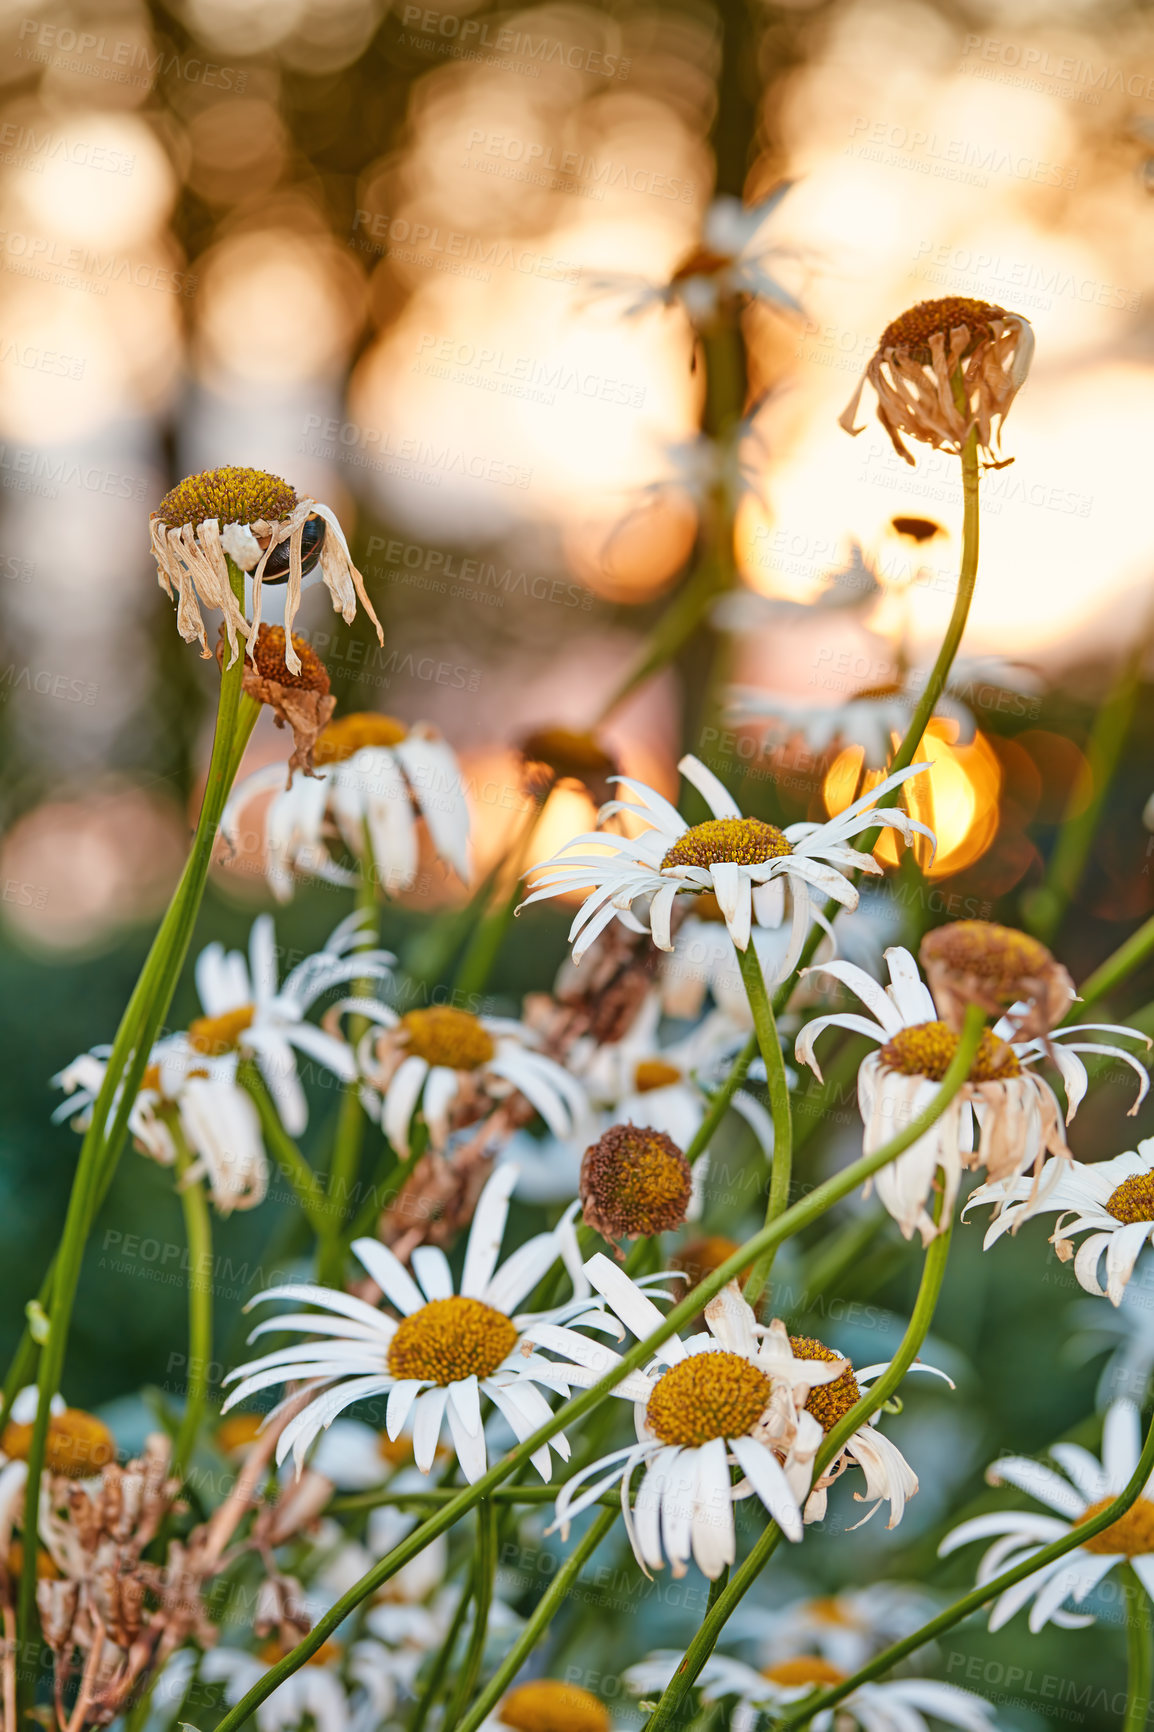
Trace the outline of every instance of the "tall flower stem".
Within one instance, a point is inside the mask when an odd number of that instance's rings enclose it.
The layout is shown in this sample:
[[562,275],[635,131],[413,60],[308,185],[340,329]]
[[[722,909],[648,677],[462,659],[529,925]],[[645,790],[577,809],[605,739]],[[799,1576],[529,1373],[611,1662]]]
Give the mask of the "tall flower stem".
[[705,1116],[685,1151],[686,1160],[692,1165],[704,1152],[728,1109],[734,1095],[744,1082],[750,1065],[757,1051],[757,1036],[754,1032],[734,1058],[727,1076],[711,1096]]
[[[905,1335],[888,1369],[828,1433],[815,1460],[813,1478],[815,1484],[860,1427],[894,1394],[919,1352],[932,1323],[947,1262],[952,1228],[949,1222],[927,1249],[918,1295]],[[777,1524],[771,1522],[710,1609],[645,1728],[645,1732],[657,1732],[678,1722],[682,1704],[714,1649],[724,1627],[778,1545],[781,1535]],[[967,1014],[966,1033],[976,1030],[980,1040],[982,1017],[971,1007]]]
[[[359,1081],[355,1078],[343,1088],[327,1184],[327,1206],[323,1232],[318,1244],[317,1279],[321,1284],[342,1286],[345,1258],[343,1231],[346,1218],[355,1205],[364,1138],[365,1115],[359,1096]],[[364,916],[363,935],[357,946],[362,949],[373,948],[379,937],[375,865],[370,838],[366,824],[356,895],[356,911]],[[366,1019],[356,1015],[350,1020],[349,1039],[354,1051],[369,1026]],[[374,989],[374,981],[360,978],[351,988],[353,997],[370,997]]]
[[480,1672],[488,1629],[497,1563],[497,1507],[490,1498],[477,1505],[478,1544],[475,1558],[473,1623],[470,1639],[453,1694],[447,1707],[444,1724],[448,1727],[457,1727],[463,1711],[474,1691]]
[[[140,1086],[153,1043],[166,1016],[187,951],[207,879],[214,843],[237,759],[237,733],[245,663],[243,648],[229,667],[222,668],[212,754],[197,827],[186,866],[122,1018],[80,1151],[54,1270],[47,1339],[43,1342],[38,1375],[39,1402],[29,1451],[25,1509],[25,1533],[35,1535],[51,1401],[61,1383],[70,1327],[86,1240],[126,1137],[128,1116]],[[35,1570],[22,1573],[19,1606],[19,1636],[30,1653],[36,1618]],[[228,565],[233,592],[243,608],[244,575],[230,559]]]
[[491,908],[484,907],[464,949],[454,981],[454,989],[467,1000],[483,994],[502,945],[508,933],[522,894],[522,880],[531,841],[541,815],[557,779],[551,775],[534,788],[523,822],[503,863],[503,870],[509,873],[510,881],[500,900]]
[[546,1442],[596,1408],[624,1376],[648,1363],[656,1349],[694,1318],[730,1281],[738,1279],[764,1252],[814,1223],[833,1205],[915,1143],[942,1115],[965,1082],[981,1037],[983,1019],[971,1006],[954,1056],[933,1098],[891,1140],[816,1187],[768,1226],[764,1227],[680,1300],[652,1333],[622,1354],[616,1366],[595,1384],[570,1400],[472,1485],[464,1488],[407,1536],[319,1618],[311,1631],[287,1656],[270,1668],[220,1721],[215,1732],[234,1732],[294,1672],[318,1651],[347,1616],[441,1534],[445,1532],[514,1473]]
[[891,1645],[842,1683],[807,1698],[803,1705],[779,1718],[772,1732],[793,1732],[817,1715],[833,1707],[862,1684],[884,1675],[908,1656],[951,1629],[1014,1585],[1037,1573],[1120,1520],[1141,1495],[1154,1467],[1154,1422],[1152,1418],[1135,1471],[1122,1492],[1060,1538],[1030,1552],[1026,1559],[980,1585],[907,1637]]
[[206,1403],[213,1338],[213,1264],[211,1210],[203,1184],[199,1179],[186,1177],[193,1161],[174,1114],[168,1121],[177,1149],[176,1169],[184,1217],[189,1259],[188,1363],[186,1369],[186,1406],[174,1446],[171,1472],[182,1479],[194,1449]]
[[579,1542],[567,1556],[506,1656],[472,1708],[456,1728],[456,1732],[475,1732],[497,1703],[522,1666],[564,1607],[570,1590],[585,1563],[612,1527],[619,1513],[619,1499],[615,1497],[610,1508],[599,1510]]
[[1154,1688],[1154,1649],[1152,1643],[1148,1597],[1131,1564],[1123,1569],[1127,1635],[1127,1704],[1122,1732],[1143,1732],[1148,1725],[1151,1711],[1151,1693]]
[[[772,1008],[755,946],[751,940],[745,950],[736,953],[750,1007],[759,1049],[766,1071],[774,1133],[774,1145],[765,1218],[767,1226],[780,1217],[788,1207],[792,1170],[792,1116],[785,1062]],[[770,1247],[751,1268],[744,1287],[746,1302],[756,1308],[772,1268],[776,1247]]]
[[325,1197],[320,1180],[281,1123],[277,1110],[259,1070],[250,1059],[243,1059],[237,1069],[237,1082],[251,1097],[257,1109],[265,1144],[286,1180],[318,1240],[324,1237],[329,1228]]

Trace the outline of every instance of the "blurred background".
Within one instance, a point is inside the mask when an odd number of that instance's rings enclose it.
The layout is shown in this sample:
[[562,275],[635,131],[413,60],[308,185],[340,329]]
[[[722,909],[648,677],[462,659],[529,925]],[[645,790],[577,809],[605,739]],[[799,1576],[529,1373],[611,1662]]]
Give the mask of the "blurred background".
[[[497,5],[369,0],[187,0],[182,6],[13,2],[0,11],[0,610],[0,1009],[3,1086],[0,1263],[4,1341],[13,1341],[58,1231],[78,1142],[50,1120],[53,1074],[79,1051],[108,1038],[181,865],[209,741],[216,670],[179,639],[148,554],[147,513],[181,475],[226,462],[262,466],[339,510],[387,635],[384,650],[310,591],[302,618],[343,704],[439,726],[463,760],[481,870],[501,856],[526,807],[515,743],[535,726],[591,724],[692,564],[714,454],[698,438],[709,417],[689,323],[664,288],[696,247],[716,193],[757,201],[791,179],[770,226],[774,273],[803,312],[752,306],[735,552],[737,589],[676,662],[612,711],[605,734],[627,769],[675,796],[678,755],[696,749],[751,808],[782,822],[827,815],[853,797],[862,757],[731,729],[701,695],[719,633],[731,674],[803,710],[881,688],[932,655],[951,608],[961,514],[954,460],[926,451],[907,469],[876,426],[850,441],[836,423],[884,324],[921,298],[973,294],[1028,316],[1038,355],[1006,434],[1014,464],[985,478],[981,573],[965,651],[980,662],[962,690],[977,730],[947,720],[935,732],[934,818],[943,841],[913,922],[980,912],[1014,918],[1040,884],[1062,814],[1105,793],[1101,830],[1056,947],[1079,979],[1154,907],[1144,806],[1153,789],[1154,514],[1149,510],[1154,327],[1154,15],[1131,6],[824,0]],[[938,1333],[963,1399],[911,1396],[924,1493],[897,1537],[872,1528],[815,1557],[830,1586],[875,1568],[929,1570],[936,1522],[980,1489],[980,1467],[1004,1447],[1033,1451],[1092,1413],[1099,1364],[1068,1351],[1075,1282],[1042,1251],[982,1261],[975,1227],[961,1231]],[[146,1383],[179,1391],[185,1293],[161,1249],[181,1233],[168,1175],[129,1153],[92,1249],[70,1367],[72,1401],[106,1404]],[[1063,1719],[1106,1727],[1122,1667],[1121,1632],[1034,1638],[1029,1663],[1095,1686]],[[275,1206],[220,1224],[223,1314],[228,1320],[293,1250]],[[565,916],[553,908],[520,925],[500,956],[492,1003],[509,1008],[563,957]],[[218,869],[195,941],[243,942],[253,911],[269,905],[258,862],[243,855]],[[429,912],[465,900],[465,889],[432,862],[413,894],[383,911],[384,941],[411,956]],[[1096,788],[1086,754],[1094,716],[1121,671],[1128,728],[1110,789]],[[280,920],[284,947],[304,951],[325,939],[347,903],[324,886],[304,889]],[[1078,1117],[1072,1144],[1083,1158],[1118,1153],[1127,1095],[1107,1084]],[[585,826],[593,807],[579,784],[562,784],[541,814],[533,859]],[[910,1293],[884,1267],[844,1276],[843,1296],[894,1320]],[[965,1628],[950,1653],[981,1658],[989,1694],[1023,1643]],[[1001,1712],[1008,1724],[1047,1724],[1051,1709],[1019,1690]],[[263,716],[247,766],[285,756]],[[117,1250],[132,1233],[157,1244],[126,1273]]]

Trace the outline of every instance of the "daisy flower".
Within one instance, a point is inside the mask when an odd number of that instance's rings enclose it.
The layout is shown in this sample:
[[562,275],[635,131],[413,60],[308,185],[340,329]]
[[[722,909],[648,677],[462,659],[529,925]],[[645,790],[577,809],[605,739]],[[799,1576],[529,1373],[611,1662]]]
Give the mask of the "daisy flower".
[[[1120,1058],[1140,1075],[1139,1105],[1150,1084],[1143,1066],[1120,1047],[1072,1038],[1092,1030],[1119,1032],[1146,1041],[1138,1032],[1101,1024],[1068,1026],[1036,1039],[1013,1039],[1017,1020],[1013,1011],[984,1033],[968,1079],[937,1122],[906,1151],[876,1175],[879,1197],[908,1239],[917,1230],[926,1244],[939,1231],[925,1208],[939,1168],[945,1176],[942,1221],[950,1219],[963,1169],[985,1165],[994,1180],[1029,1171],[1042,1176],[1039,1196],[1058,1178],[1058,1169],[1041,1172],[1046,1151],[1069,1160],[1058,1102],[1049,1085],[1028,1068],[1048,1056],[1061,1073],[1067,1096],[1067,1120],[1073,1117],[1089,1083],[1079,1051],[1103,1052]],[[865,1127],[863,1147],[867,1154],[880,1147],[932,1101],[956,1051],[958,1036],[941,1016],[910,952],[895,946],[885,951],[891,983],[883,989],[871,976],[848,962],[823,963],[818,970],[848,986],[871,1012],[875,1021],[851,1011],[820,1016],[804,1026],[795,1043],[796,1057],[822,1075],[813,1050],[820,1034],[831,1025],[876,1039],[882,1050],[865,1058],[858,1072],[858,1100]]]
[[[938,1550],[943,1557],[976,1540],[998,1536],[979,1564],[977,1579],[979,1586],[1027,1559],[1097,1513],[1124,1490],[1138,1466],[1141,1453],[1140,1416],[1135,1403],[1119,1399],[1108,1409],[1104,1421],[1101,1464],[1087,1449],[1069,1442],[1052,1445],[1049,1452],[1067,1477],[1025,1456],[1001,1458],[986,1471],[990,1484],[1010,1483],[1057,1513],[1043,1514],[1020,1510],[1001,1510],[973,1517],[948,1534]],[[1135,1503],[1111,1526],[1004,1591],[992,1604],[989,1629],[998,1630],[1032,1599],[1028,1628],[1035,1633],[1051,1622],[1068,1628],[1093,1623],[1093,1616],[1065,1609],[1067,1600],[1077,1607],[1117,1564],[1130,1564],[1147,1592],[1154,1599],[1154,1474]]]
[[1096,1390],[1096,1405],[1102,1410],[1119,1396],[1131,1397],[1139,1406],[1144,1405],[1154,1365],[1154,1260],[1142,1260],[1124,1288],[1117,1308],[1103,1308],[1094,1300],[1079,1301],[1070,1307],[1071,1318],[1078,1330],[1067,1342],[1067,1353],[1079,1365],[1105,1352],[1110,1355],[1103,1367]]
[[[91,1110],[102,1088],[112,1047],[107,1043],[79,1056],[50,1079],[51,1086],[64,1090],[67,1097],[51,1114],[52,1123],[71,1122],[78,1131],[86,1130],[91,1117]],[[143,1081],[129,1114],[128,1128],[136,1146],[160,1164],[170,1166],[175,1163],[176,1150],[171,1130],[159,1113],[165,1099],[160,1091],[158,1069],[154,1064],[146,1069]],[[113,1110],[120,1099],[118,1091]]]
[[[969,1198],[962,1212],[992,1202],[998,1209],[986,1232],[984,1242],[986,1250],[1007,1231],[1016,1232],[1021,1223],[1047,1211],[1059,1215],[1050,1241],[1062,1261],[1074,1260],[1074,1273],[1083,1289],[1118,1306],[1143,1248],[1154,1240],[1154,1139],[1144,1139],[1137,1148],[1106,1161],[1086,1163],[1071,1159],[1063,1163],[1053,1182],[1042,1195],[1033,1196],[1031,1182],[1015,1176],[979,1188]],[[1075,1252],[1074,1235],[1089,1233]],[[1106,1288],[1099,1285],[1105,1257]]]
[[[800,1541],[803,1526],[797,1496],[779,1457],[812,1458],[823,1436],[820,1422],[805,1408],[812,1389],[833,1383],[847,1368],[845,1360],[795,1357],[783,1324],[757,1327],[754,1313],[733,1282],[704,1309],[707,1331],[665,1341],[646,1370],[629,1373],[613,1387],[615,1396],[634,1401],[637,1442],[615,1450],[583,1469],[565,1484],[557,1498],[554,1524],[566,1538],[570,1521],[618,1482],[626,1527],[635,1556],[647,1575],[668,1557],[676,1578],[685,1574],[691,1555],[707,1578],[714,1579],[735,1559],[733,1500],[756,1494],[790,1540]],[[659,1326],[663,1317],[649,1297],[600,1252],[585,1265],[590,1281],[619,1319],[641,1340]],[[574,1363],[563,1368],[574,1383],[592,1384],[621,1361],[619,1354],[568,1329],[548,1322],[531,1325],[531,1339]],[[647,1470],[635,1501],[631,1494],[632,1477],[639,1465]],[[733,1485],[730,1466],[736,1466],[744,1477]]]
[[[306,1664],[290,1675],[256,1710],[257,1732],[285,1732],[311,1721],[317,1732],[349,1732],[350,1717],[349,1691],[332,1662],[340,1654],[333,1644],[326,1644],[331,1650],[327,1662]],[[273,1640],[260,1655],[223,1645],[209,1649],[200,1659],[201,1682],[222,1684],[225,1702],[234,1707],[282,1656],[280,1645]],[[384,1702],[383,1713],[390,1712],[396,1701],[395,1690]]]
[[390,891],[407,891],[417,879],[421,819],[436,852],[466,884],[470,881],[469,816],[456,756],[434,727],[425,723],[407,724],[374,712],[354,712],[328,722],[315,743],[312,762],[327,772],[320,779],[297,772],[285,789],[280,765],[265,766],[233,791],[222,818],[221,835],[234,849],[242,838],[243,815],[254,799],[277,788],[264,813],[263,844],[268,885],[281,903],[291,899],[297,875],[311,875],[342,886],[355,886],[358,877],[334,859],[329,843],[337,840]]
[[[186,642],[198,641],[203,655],[209,656],[201,606],[222,611],[232,660],[236,657],[238,636],[253,637],[260,625],[262,585],[288,583],[283,620],[287,641],[285,657],[290,674],[300,674],[300,657],[290,634],[299,607],[304,576],[318,566],[335,608],[348,623],[355,617],[358,597],[383,643],[383,633],[334,511],[326,505],[297,493],[288,483],[265,471],[227,466],[188,477],[167,494],[150,517],[150,537],[160,585],[170,598],[176,593],[178,630]],[[252,578],[252,619],[248,622],[231,590],[226,555]]]
[[[866,380],[877,393],[877,416],[897,451],[911,466],[915,460],[903,442],[902,435],[958,455],[972,429],[977,429],[979,451],[988,464],[995,466],[1001,429],[1015,397],[1027,377],[1034,350],[1034,335],[1029,321],[994,304],[970,298],[953,296],[918,303],[886,327],[850,402],[839,421],[844,430],[855,436],[863,429],[855,425]],[[954,399],[953,375],[960,374],[965,407],[960,409]]]
[[[970,1732],[986,1732],[994,1725],[992,1708],[981,1698],[954,1685],[922,1679],[905,1679],[861,1684],[834,1708],[817,1714],[811,1722],[816,1732],[830,1732],[831,1728],[861,1727],[863,1732],[929,1732],[926,1716]],[[706,1661],[696,1680],[704,1705],[731,1699],[734,1705],[729,1724],[733,1732],[755,1732],[763,1714],[778,1712],[799,1701],[815,1689],[842,1684],[850,1674],[818,1654],[791,1657],[759,1670],[737,1659],[715,1653]],[[627,1687],[641,1696],[657,1696],[671,1681],[681,1661],[680,1652],[658,1651],[623,1674]]]
[[613,1732],[613,1722],[609,1711],[595,1695],[578,1685],[549,1679],[535,1679],[516,1686],[506,1695],[493,1713],[482,1722],[478,1732]]
[[[851,1675],[885,1647],[918,1629],[940,1609],[939,1603],[920,1586],[882,1581],[861,1589],[845,1589],[831,1596],[819,1596],[770,1611],[760,1608],[741,1621],[760,1638],[760,1655],[769,1664],[811,1652]],[[738,1632],[738,1619],[731,1626]]]
[[[678,768],[709,804],[713,817],[692,827],[660,793],[627,777],[617,779],[641,804],[615,800],[601,808],[600,820],[626,811],[649,827],[638,839],[600,830],[576,836],[558,855],[530,870],[540,874],[521,906],[591,886],[569,933],[575,963],[614,917],[636,931],[648,930],[657,949],[672,952],[671,917],[678,894],[714,893],[734,945],[743,952],[750,943],[752,921],[774,929],[782,923],[787,887],[792,905],[792,937],[776,978],[786,978],[800,954],[811,920],[823,920],[818,904],[829,896],[850,910],[857,906],[859,894],[847,875],[855,870],[880,876],[882,868],[872,857],[847,845],[860,832],[888,826],[909,842],[915,832],[933,839],[932,833],[900,811],[874,809],[876,800],[928,766],[912,764],[823,824],[797,823],[782,830],[759,819],[745,817],[713,772],[693,756],[685,756]],[[647,924],[643,924],[632,908],[642,902]]]
[[[314,1338],[276,1351],[233,1370],[224,1381],[236,1384],[222,1411],[271,1386],[301,1379],[315,1385],[316,1397],[286,1426],[277,1443],[278,1463],[291,1451],[299,1469],[318,1434],[357,1401],[386,1396],[386,1434],[394,1440],[411,1421],[415,1462],[423,1474],[429,1473],[445,1420],[462,1470],[471,1484],[486,1472],[487,1456],[480,1397],[486,1396],[521,1440],[549,1419],[551,1411],[538,1385],[569,1394],[569,1367],[552,1364],[528,1346],[533,1315],[514,1312],[561,1255],[565,1227],[527,1239],[501,1266],[498,1259],[516,1173],[505,1165],[496,1169],[481,1192],[469,1235],[458,1293],[444,1252],[427,1244],[412,1252],[412,1275],[390,1250],[372,1238],[358,1239],[351,1248],[400,1319],[349,1295],[304,1283],[274,1287],[249,1304],[287,1298],[319,1309],[269,1317],[249,1338],[296,1330]],[[593,1301],[579,1297],[547,1316],[561,1320],[597,1319]],[[543,1480],[551,1477],[550,1445],[543,1445],[531,1458]],[[563,1460],[569,1457],[569,1444],[561,1434],[551,1444]]]
[[362,1014],[381,1031],[370,1030],[361,1041],[359,1055],[363,1077],[380,1098],[380,1120],[391,1143],[404,1156],[408,1155],[411,1123],[418,1110],[422,1111],[433,1149],[444,1149],[455,1129],[478,1120],[519,1093],[541,1117],[555,1137],[568,1138],[582,1126],[589,1108],[582,1086],[562,1066],[535,1049],[537,1037],[524,1023],[514,1019],[479,1016],[451,1005],[436,1005],[401,1013],[374,1001],[348,1000],[342,1007]]

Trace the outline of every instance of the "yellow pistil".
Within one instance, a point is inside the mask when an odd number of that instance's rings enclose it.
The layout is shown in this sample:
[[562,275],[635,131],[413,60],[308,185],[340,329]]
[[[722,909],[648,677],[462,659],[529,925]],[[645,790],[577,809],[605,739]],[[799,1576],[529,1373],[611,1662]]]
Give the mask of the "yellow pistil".
[[513,1732],[610,1732],[610,1720],[607,1710],[591,1693],[575,1685],[549,1680],[536,1680],[516,1687],[504,1698],[497,1712],[497,1723]]
[[696,1448],[717,1438],[748,1435],[767,1409],[772,1391],[772,1379],[744,1356],[725,1350],[694,1353],[661,1375],[647,1401],[646,1425],[663,1443]]
[[404,740],[409,731],[407,725],[392,717],[374,712],[355,712],[331,720],[318,738],[314,751],[314,763],[319,766],[345,761],[364,748],[371,747],[391,748]]
[[804,1656],[791,1658],[764,1669],[762,1675],[769,1681],[786,1688],[796,1688],[808,1685],[835,1686],[845,1681],[847,1674],[820,1656]]
[[662,870],[677,866],[709,867],[723,863],[753,865],[789,855],[793,850],[780,828],[756,818],[735,819],[711,819],[688,830],[668,849],[661,863]]
[[508,1317],[477,1299],[457,1296],[431,1301],[400,1323],[387,1351],[388,1372],[397,1379],[417,1379],[444,1386],[471,1376],[484,1378],[498,1369],[517,1343],[517,1330]]
[[667,1134],[652,1128],[629,1124],[610,1127],[583,1155],[578,1190],[585,1220],[609,1239],[644,1237],[670,1230],[684,1223],[692,1191],[692,1173],[683,1153]]
[[261,624],[258,630],[255,644],[251,648],[252,661],[260,678],[281,687],[327,695],[330,690],[330,680],[323,662],[304,638],[294,633],[291,641],[301,663],[299,674],[291,673],[285,661],[286,641],[284,627]]
[[[958,1037],[943,1021],[932,1021],[902,1029],[880,1049],[879,1059],[888,1068],[909,1076],[922,1076],[939,1083],[944,1077],[957,1049]],[[1006,1080],[1021,1075],[1021,1065],[1012,1047],[987,1028],[983,1034],[969,1073],[968,1081],[976,1083]]]
[[[258,1652],[258,1657],[266,1666],[270,1667],[280,1662],[292,1649],[276,1637],[271,1637],[261,1647]],[[316,1666],[326,1666],[339,1659],[341,1652],[341,1645],[330,1639],[324,1642],[321,1647],[306,1660],[305,1664]]]
[[833,1596],[820,1596],[809,1602],[808,1610],[811,1618],[820,1623],[837,1627],[854,1627],[854,1620],[848,1616],[838,1599]]
[[[94,1477],[108,1464],[116,1459],[117,1449],[112,1433],[97,1417],[83,1410],[68,1408],[50,1418],[46,1442],[45,1465],[48,1471],[74,1479]],[[10,1421],[0,1435],[0,1451],[10,1459],[27,1460],[33,1433],[33,1425]]]
[[[1082,1549],[1099,1554],[1119,1554],[1131,1557],[1154,1553],[1154,1503],[1141,1496],[1125,1514],[1098,1534],[1081,1542]],[[1085,1521],[1098,1514],[1112,1502],[1112,1497],[1092,1503],[1080,1520]]]
[[217,1446],[223,1454],[228,1455],[248,1447],[256,1440],[262,1428],[265,1416],[258,1413],[237,1413],[224,1418],[217,1427],[215,1434]]
[[255,1004],[247,1004],[217,1016],[203,1016],[195,1019],[189,1024],[188,1039],[193,1049],[208,1056],[218,1057],[238,1048],[240,1036],[251,1026],[256,1014]]
[[[860,1399],[862,1392],[850,1367],[845,1372],[829,1383],[814,1387],[806,1403],[806,1409],[828,1433]],[[790,1344],[794,1357],[804,1360],[816,1360],[828,1363],[845,1357],[834,1352],[815,1338],[790,1336]]]
[[707,923],[725,924],[725,918],[715,893],[707,890],[697,895],[694,901],[692,911],[695,918]]
[[476,1070],[492,1060],[496,1049],[494,1039],[475,1015],[450,1006],[435,1006],[408,1012],[401,1019],[400,1027],[406,1037],[409,1052],[423,1059],[430,1065],[461,1071]]
[[287,519],[298,506],[296,491],[284,480],[268,472],[244,467],[225,466],[188,477],[166,494],[153,514],[170,528],[180,528],[187,524],[197,525],[213,518],[222,525],[233,523],[248,525],[260,522],[276,523]]
[[680,1083],[682,1079],[682,1073],[679,1067],[666,1061],[655,1059],[641,1061],[636,1065],[634,1073],[634,1089],[641,1094]]
[[1139,1174],[1126,1179],[1112,1192],[1105,1205],[1108,1212],[1121,1222],[1128,1224],[1140,1222],[1154,1222],[1154,1174]]
[[981,300],[959,296],[949,296],[916,304],[890,323],[883,332],[878,345],[879,351],[896,348],[905,350],[914,361],[927,366],[932,359],[929,340],[934,335],[948,336],[952,330],[965,326],[971,333],[971,341],[964,353],[969,354],[980,341],[992,341],[991,321],[1006,318],[1005,309]]

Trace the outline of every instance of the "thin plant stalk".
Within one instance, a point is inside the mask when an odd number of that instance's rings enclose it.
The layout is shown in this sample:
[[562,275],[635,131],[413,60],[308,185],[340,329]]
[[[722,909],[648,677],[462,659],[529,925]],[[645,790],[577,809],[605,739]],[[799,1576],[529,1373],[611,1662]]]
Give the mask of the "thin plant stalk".
[[473,1623],[469,1643],[445,1717],[446,1727],[455,1727],[472,1695],[480,1673],[484,1652],[492,1603],[497,1562],[497,1507],[491,1499],[484,1499],[477,1506],[477,1550],[475,1558],[473,1605]]
[[474,1558],[443,1641],[434,1661],[424,1690],[416,1703],[409,1723],[408,1732],[422,1732],[442,1687],[455,1648],[471,1603],[476,1579],[477,1566]]
[[533,789],[530,804],[519,832],[503,863],[511,875],[510,886],[494,908],[488,910],[483,903],[480,916],[470,935],[459,964],[453,987],[466,1001],[480,997],[484,991],[501,948],[513,921],[522,893],[522,881],[529,848],[539,820],[556,782],[556,777],[551,774]]
[[[609,1508],[599,1510],[581,1539],[568,1554],[503,1661],[455,1732],[475,1732],[498,1702],[523,1665],[564,1607],[569,1592],[585,1563],[608,1533],[619,1513],[619,1499],[614,1497]],[[446,1724],[456,1725],[451,1719]]]
[[[947,1222],[927,1250],[917,1297],[905,1335],[888,1369],[828,1433],[815,1460],[813,1478],[815,1484],[856,1432],[894,1394],[919,1353],[930,1328],[939,1297],[949,1251],[953,1223]],[[780,1528],[771,1522],[709,1610],[646,1726],[644,1732],[657,1732],[677,1723],[684,1702],[738,1604],[756,1580],[781,1540]],[[981,1029],[981,1017],[975,1017],[972,1008],[967,1014],[967,1030]],[[939,1193],[938,1214],[940,1220],[941,1197]]]
[[[318,1241],[317,1278],[322,1285],[342,1286],[345,1257],[343,1230],[347,1211],[355,1197],[361,1162],[366,1118],[360,1097],[357,1077],[343,1087],[327,1185],[327,1209],[324,1232]],[[366,824],[357,881],[356,911],[364,916],[364,934],[357,948],[372,948],[379,937],[376,888],[376,873],[371,841]],[[349,1039],[354,1051],[369,1026],[367,1019],[356,1015],[350,1019]],[[351,988],[353,997],[370,997],[374,991],[374,981],[360,978]]]
[[1148,1725],[1151,1711],[1151,1694],[1154,1687],[1154,1648],[1150,1624],[1150,1602],[1143,1586],[1132,1566],[1128,1563],[1123,1570],[1123,1589],[1126,1607],[1127,1651],[1127,1703],[1122,1732],[1143,1732]]
[[265,1144],[293,1192],[316,1236],[320,1239],[328,1230],[327,1204],[320,1180],[282,1124],[263,1078],[252,1060],[244,1059],[237,1068],[237,1082],[251,1097],[257,1109]]
[[[780,1040],[756,948],[751,940],[744,951],[738,951],[738,960],[753,1020],[759,1048],[766,1071],[774,1133],[774,1145],[765,1217],[767,1226],[782,1215],[788,1206],[792,1173],[792,1120],[788,1081]],[[776,1248],[771,1246],[751,1268],[744,1287],[745,1300],[755,1309],[772,1269]]]
[[[69,1332],[86,1241],[122,1145],[129,1114],[183,965],[206,883],[215,839],[237,761],[237,733],[245,664],[243,645],[230,666],[222,667],[212,754],[199,817],[188,861],[122,1019],[82,1144],[53,1272],[50,1321],[38,1368],[39,1401],[29,1450],[24,1520],[25,1533],[36,1534],[51,1401],[61,1385]],[[31,1653],[36,1620],[36,1575],[30,1568],[21,1575],[18,1635]],[[243,608],[244,573],[229,559],[228,568],[232,589]],[[123,1126],[119,1147],[114,1139]],[[111,1115],[114,1135],[108,1136]]]
[[213,1263],[211,1210],[202,1180],[187,1177],[193,1161],[174,1113],[168,1121],[177,1149],[176,1173],[181,1199],[189,1255],[188,1360],[186,1375],[186,1405],[174,1446],[171,1472],[181,1480],[192,1456],[206,1404],[213,1343]]
[[983,1019],[971,1006],[954,1056],[932,1100],[884,1145],[817,1186],[770,1225],[763,1228],[676,1304],[649,1336],[624,1352],[617,1365],[594,1385],[570,1400],[471,1486],[465,1487],[404,1539],[323,1614],[295,1649],[269,1669],[222,1719],[215,1732],[235,1732],[274,1690],[306,1662],[357,1606],[512,1475],[545,1443],[598,1406],[624,1376],[647,1363],[657,1348],[698,1315],[708,1301],[739,1276],[766,1250],[812,1224],[834,1204],[910,1147],[945,1111],[965,1082],[981,1037]]

